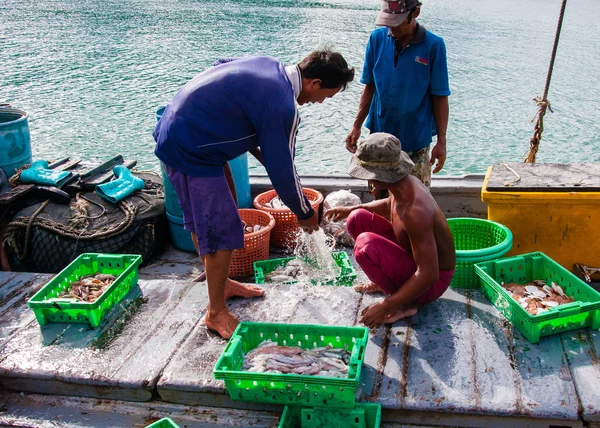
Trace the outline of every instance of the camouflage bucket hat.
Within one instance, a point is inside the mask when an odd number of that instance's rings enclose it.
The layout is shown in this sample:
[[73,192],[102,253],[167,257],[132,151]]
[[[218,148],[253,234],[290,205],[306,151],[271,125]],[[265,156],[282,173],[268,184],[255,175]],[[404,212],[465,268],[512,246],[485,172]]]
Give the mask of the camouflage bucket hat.
[[384,133],[373,133],[367,138],[358,142],[356,152],[353,157],[350,165],[348,169],[348,174],[356,178],[370,180],[374,180],[389,183],[394,183],[409,175],[415,165],[407,154],[401,150],[401,144],[398,138],[390,134]]

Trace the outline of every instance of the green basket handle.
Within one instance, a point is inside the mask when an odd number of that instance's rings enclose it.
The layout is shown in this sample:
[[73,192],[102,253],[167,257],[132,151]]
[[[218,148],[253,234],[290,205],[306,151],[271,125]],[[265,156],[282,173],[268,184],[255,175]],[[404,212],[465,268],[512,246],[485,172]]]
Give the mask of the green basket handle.
[[357,367],[359,361],[362,361],[364,352],[365,351],[365,347],[364,343],[361,342],[359,345],[354,347],[352,354],[350,358],[350,366]]
[[242,354],[243,349],[243,345],[241,340],[239,337],[235,337],[230,341],[223,352],[222,365],[221,370],[236,370],[233,368],[233,364],[235,356]]
[[567,304],[556,307],[556,311],[560,312],[560,316],[568,316],[575,315],[581,313],[581,306],[582,306],[581,302],[572,302]]

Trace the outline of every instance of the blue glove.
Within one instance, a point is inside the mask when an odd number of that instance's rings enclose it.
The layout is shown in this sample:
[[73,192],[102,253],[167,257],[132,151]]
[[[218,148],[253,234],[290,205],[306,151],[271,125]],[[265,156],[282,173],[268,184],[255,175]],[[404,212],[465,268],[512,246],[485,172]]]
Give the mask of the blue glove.
[[48,186],[60,186],[72,173],[68,171],[54,171],[48,168],[48,163],[44,160],[39,160],[32,163],[31,167],[22,171],[20,177],[20,181],[23,183],[31,183]]
[[112,170],[117,179],[100,185],[96,186],[96,191],[99,196],[113,203],[117,203],[132,194],[134,191],[143,189],[145,184],[144,180],[134,176],[129,169],[121,165],[117,165]]

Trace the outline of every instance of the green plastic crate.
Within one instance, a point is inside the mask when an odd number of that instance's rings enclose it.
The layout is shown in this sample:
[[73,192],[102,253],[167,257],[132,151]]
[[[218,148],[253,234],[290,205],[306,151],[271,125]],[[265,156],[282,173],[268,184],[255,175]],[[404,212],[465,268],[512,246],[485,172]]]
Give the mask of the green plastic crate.
[[[261,323],[241,322],[215,366],[214,377],[225,381],[226,389],[233,400],[319,407],[354,408],[356,401],[356,391],[358,386],[368,338],[368,329],[364,327],[354,327],[290,324]],[[330,345],[336,348],[344,348],[351,352],[348,378],[337,378],[291,374],[260,373],[244,371],[240,371],[246,353],[255,348],[264,341],[269,339],[283,346],[298,346],[305,349],[310,349]]]
[[489,220],[474,218],[449,218],[448,223],[454,237],[456,253],[456,266],[454,276],[450,286],[454,288],[479,288],[479,279],[474,268],[474,263],[498,259],[505,255],[512,247],[513,238],[510,230],[505,226]]
[[[350,260],[345,252],[333,252],[332,255],[337,265],[341,270],[340,274],[334,279],[322,282],[315,280],[310,280],[314,284],[325,285],[348,286],[352,286],[353,283],[357,276],[356,272]],[[287,258],[282,258],[259,261],[254,262],[254,266],[255,282],[258,284],[264,284],[266,279],[265,276],[280,266],[284,266],[290,261],[295,259],[295,257],[289,257]],[[283,282],[283,284],[294,284],[298,282],[297,280]]]
[[[600,328],[600,294],[583,281],[541,252],[536,252],[488,262],[476,263],[475,268],[481,281],[482,291],[494,306],[532,343],[537,343],[541,337],[589,326],[592,330]],[[514,282],[522,285],[534,280],[542,280],[549,285],[553,282],[561,286],[566,294],[574,298],[575,302],[555,307],[538,315],[531,315],[501,286],[501,282],[508,283]]]
[[306,408],[287,406],[284,409],[278,428],[379,428],[381,421],[381,405],[372,403],[357,403],[355,409],[336,409],[314,408]]
[[145,427],[148,428],[180,428],[174,421],[167,417],[165,417]]
[[[138,280],[138,268],[143,258],[139,255],[125,255],[86,253],[78,257],[58,274],[29,300],[28,305],[33,310],[39,324],[43,326],[49,323],[63,322],[76,323],[87,323],[94,327],[98,327],[105,316],[119,301],[123,299]],[[97,273],[110,274],[118,277],[94,303],[78,302],[74,299],[58,299],[58,295],[73,282],[78,280],[83,276]]]

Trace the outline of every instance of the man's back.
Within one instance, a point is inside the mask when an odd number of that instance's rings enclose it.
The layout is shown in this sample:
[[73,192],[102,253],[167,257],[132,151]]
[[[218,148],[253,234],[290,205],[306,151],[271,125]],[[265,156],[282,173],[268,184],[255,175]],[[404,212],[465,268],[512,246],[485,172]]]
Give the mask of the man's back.
[[455,268],[455,254],[454,239],[446,218],[429,192],[421,182],[415,176],[408,176],[402,180],[402,200],[398,201],[394,196],[390,194],[391,222],[398,241],[402,247],[410,250],[412,246],[410,241],[411,227],[432,228],[437,250],[439,267],[440,270],[451,270]]
[[213,67],[198,75],[180,89],[165,111],[154,132],[157,145],[155,153],[161,160],[181,171],[196,176],[199,165],[209,172],[212,167],[221,167],[225,161],[230,160],[259,145],[257,131],[274,111],[278,111],[277,116],[286,118],[289,123],[286,127],[292,128],[296,110],[293,90],[285,71],[283,64],[270,57],[251,57],[233,60]]

